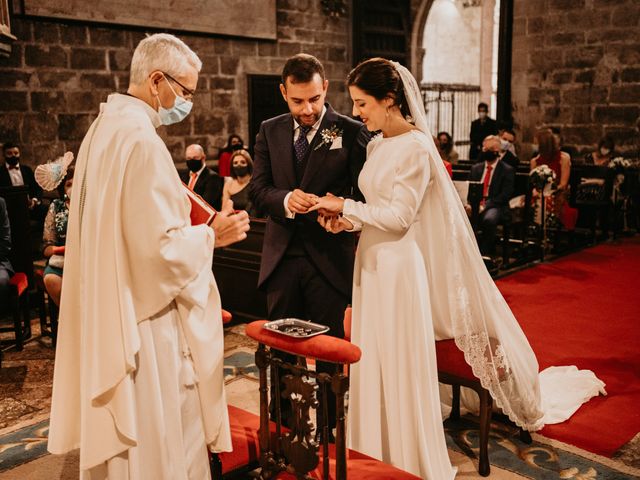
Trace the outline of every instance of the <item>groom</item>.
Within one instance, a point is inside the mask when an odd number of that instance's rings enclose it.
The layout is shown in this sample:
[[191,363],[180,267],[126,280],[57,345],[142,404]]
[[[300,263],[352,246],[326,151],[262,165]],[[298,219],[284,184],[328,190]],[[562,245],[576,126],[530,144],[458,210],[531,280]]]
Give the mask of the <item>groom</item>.
[[[337,196],[363,199],[357,187],[357,180],[366,157],[366,146],[371,136],[363,124],[336,112],[325,101],[328,85],[322,64],[312,55],[298,54],[288,59],[283,69],[280,91],[291,112],[263,122],[256,138],[253,175],[250,185],[250,193],[254,206],[268,214],[258,286],[266,291],[269,319],[293,317],[309,320],[330,327],[329,336],[344,337],[343,316],[351,297],[355,242],[353,234],[345,233],[334,235],[323,229],[316,221],[317,215],[307,210],[315,204],[317,198],[329,192]],[[329,425],[335,424],[335,401],[329,400]],[[329,364],[319,363],[316,370],[333,373]]]

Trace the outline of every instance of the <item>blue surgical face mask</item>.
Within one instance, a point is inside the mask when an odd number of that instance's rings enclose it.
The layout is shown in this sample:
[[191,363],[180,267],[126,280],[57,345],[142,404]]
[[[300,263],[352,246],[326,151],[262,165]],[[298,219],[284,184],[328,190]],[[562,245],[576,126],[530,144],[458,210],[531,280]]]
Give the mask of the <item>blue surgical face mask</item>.
[[158,112],[160,116],[162,125],[171,125],[180,122],[186,118],[192,109],[193,103],[185,99],[177,94],[171,85],[171,82],[165,76],[165,79],[175,96],[175,101],[173,107],[167,109],[161,106],[159,97],[157,95],[159,106]]

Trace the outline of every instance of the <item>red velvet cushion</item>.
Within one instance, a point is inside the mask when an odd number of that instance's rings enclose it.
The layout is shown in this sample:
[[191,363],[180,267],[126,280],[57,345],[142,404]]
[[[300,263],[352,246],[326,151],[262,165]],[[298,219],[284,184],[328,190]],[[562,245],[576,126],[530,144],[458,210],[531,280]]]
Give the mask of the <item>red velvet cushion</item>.
[[267,330],[261,327],[268,321],[264,320],[259,320],[248,324],[246,328],[246,334],[250,337],[259,342],[275,349],[302,356],[333,363],[350,364],[358,362],[361,357],[361,351],[359,347],[345,340],[325,335],[320,335],[305,339],[297,339],[273,332]]
[[454,339],[450,339],[446,340],[436,341],[436,353],[438,370],[444,372],[471,380],[478,380],[473,374],[471,367],[465,361],[463,352],[457,348]]
[[343,322],[344,330],[345,336],[344,334],[344,339],[348,341],[351,341],[351,336],[352,314],[352,307],[347,307],[345,311],[344,321]]
[[25,273],[17,272],[9,279],[9,284],[15,287],[19,297],[28,289],[28,279]]
[[[419,477],[379,461],[359,452],[349,449],[347,452],[347,478],[350,480],[420,480]],[[329,479],[335,480],[335,445],[329,444],[329,451],[330,462],[329,471]],[[320,457],[320,462],[317,468],[310,473],[311,478],[322,480],[322,461]],[[295,476],[287,473],[283,473],[277,476],[278,480],[295,480]]]
[[[260,427],[260,417],[248,411],[229,405],[228,408],[233,451],[219,454],[223,469],[223,475],[253,463],[258,462],[260,453],[258,432]],[[276,426],[274,422],[270,422],[270,429],[272,433],[272,439],[275,439],[275,434]],[[282,427],[282,432],[288,432],[287,427]]]
[[[219,455],[223,468],[223,475],[258,461],[260,452],[258,432],[260,424],[259,416],[247,411],[230,405],[228,406],[233,448],[233,452],[226,452]],[[361,453],[348,449],[347,456],[348,480],[361,479],[373,479],[415,480],[419,478],[376,460]],[[335,479],[335,445],[331,444],[329,448],[330,462],[330,478]],[[322,468],[321,459],[319,465],[311,474],[313,478],[321,479]],[[276,478],[295,480],[295,476],[283,473]],[[275,424],[270,422],[270,431],[275,432]],[[282,431],[288,431],[284,427]]]
[[223,324],[228,324],[232,319],[232,314],[229,312],[223,309],[222,310],[222,318]]

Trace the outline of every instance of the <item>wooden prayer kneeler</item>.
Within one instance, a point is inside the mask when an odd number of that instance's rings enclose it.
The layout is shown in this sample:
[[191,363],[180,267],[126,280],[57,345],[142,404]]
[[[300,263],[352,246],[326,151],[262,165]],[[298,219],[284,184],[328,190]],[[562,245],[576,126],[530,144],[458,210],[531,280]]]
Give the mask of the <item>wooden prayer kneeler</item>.
[[[246,334],[260,343],[255,357],[260,377],[260,417],[234,407],[229,407],[234,452],[215,455],[221,462],[216,472],[214,459],[213,466],[214,478],[234,478],[234,474],[242,472],[242,466],[256,464],[261,467],[261,478],[342,480],[371,479],[418,480],[415,476],[355,451],[346,449],[345,412],[344,396],[348,390],[348,379],[343,367],[360,360],[361,352],[358,347],[345,340],[323,335],[305,339],[290,338],[261,328],[267,321],[257,321],[247,325]],[[322,433],[320,443],[316,442],[310,419],[310,410],[325,402],[318,402],[317,394],[325,398],[329,387],[336,394],[336,445],[328,443],[330,427],[326,422],[327,414],[326,410],[319,415],[318,430]],[[280,414],[280,402],[283,393],[293,400],[294,422],[292,430],[282,426]],[[304,362],[306,358],[335,363],[337,367],[334,374],[317,374],[307,369]],[[269,391],[267,381],[267,370],[269,366],[276,395],[272,400],[276,408],[276,421],[269,421]],[[297,360],[295,365],[284,362],[273,354],[274,349],[295,355]],[[280,392],[280,373],[286,388],[285,392]],[[259,449],[256,449],[256,436]]]
[[[449,419],[454,420],[460,419],[460,387],[464,386],[473,389],[479,395],[480,405],[479,443],[480,450],[478,471],[481,476],[488,476],[490,472],[490,465],[488,455],[488,442],[491,425],[492,409],[493,402],[489,391],[482,387],[479,379],[475,377],[470,366],[465,361],[463,352],[457,347],[453,339],[436,341],[436,351],[439,381],[445,384],[452,385],[453,394],[452,410]],[[520,439],[526,443],[532,443],[530,433],[520,429]]]

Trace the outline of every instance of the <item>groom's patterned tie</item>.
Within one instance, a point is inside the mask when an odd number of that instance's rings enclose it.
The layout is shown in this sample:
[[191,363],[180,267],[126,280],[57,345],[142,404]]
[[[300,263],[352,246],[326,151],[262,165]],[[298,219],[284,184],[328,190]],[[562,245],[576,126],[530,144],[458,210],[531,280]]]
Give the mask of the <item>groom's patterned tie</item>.
[[295,155],[297,163],[300,164],[302,163],[308,151],[309,147],[309,143],[307,137],[308,133],[312,127],[301,125],[299,127],[299,135],[297,139],[294,144]]

